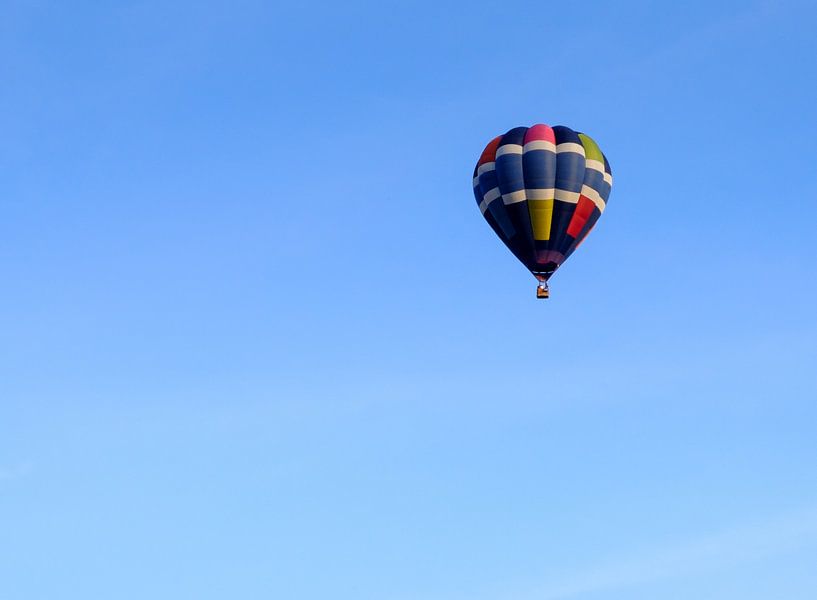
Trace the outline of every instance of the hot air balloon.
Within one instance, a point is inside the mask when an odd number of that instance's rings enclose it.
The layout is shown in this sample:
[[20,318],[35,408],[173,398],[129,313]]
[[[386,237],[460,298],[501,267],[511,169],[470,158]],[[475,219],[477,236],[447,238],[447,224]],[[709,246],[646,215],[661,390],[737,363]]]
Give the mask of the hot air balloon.
[[481,213],[492,229],[514,255],[538,279],[537,298],[549,298],[548,280],[585,239],[605,209],[612,185],[612,176],[609,163],[594,140],[585,134],[574,131],[567,127],[538,124],[531,127],[517,127],[490,141],[479,158],[473,176],[474,194]]

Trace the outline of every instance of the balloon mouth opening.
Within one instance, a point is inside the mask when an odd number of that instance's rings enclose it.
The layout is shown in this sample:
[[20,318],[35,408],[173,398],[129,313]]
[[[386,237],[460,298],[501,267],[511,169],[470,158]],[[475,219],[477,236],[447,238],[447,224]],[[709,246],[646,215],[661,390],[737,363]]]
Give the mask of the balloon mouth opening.
[[536,254],[536,263],[529,268],[539,282],[546,282],[559,267],[564,258],[561,253],[554,251],[538,251]]
[[532,273],[539,282],[546,282],[553,274],[553,272],[559,267],[554,263],[549,263],[545,265],[537,265],[535,269],[531,269]]

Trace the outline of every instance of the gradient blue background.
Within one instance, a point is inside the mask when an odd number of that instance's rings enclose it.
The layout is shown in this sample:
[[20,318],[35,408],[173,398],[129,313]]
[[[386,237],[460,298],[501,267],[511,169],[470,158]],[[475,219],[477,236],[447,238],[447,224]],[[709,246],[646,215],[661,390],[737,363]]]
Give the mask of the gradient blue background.
[[[817,189],[817,5],[809,2],[323,2],[10,2],[0,3],[0,598],[11,600],[280,599],[314,600],[755,599],[813,600],[817,594],[817,242],[813,222]],[[535,301],[533,280],[482,222],[471,192],[472,167],[488,139],[514,126],[539,122],[568,125],[592,134],[612,162],[615,182],[608,210],[589,240],[552,281],[552,300]]]

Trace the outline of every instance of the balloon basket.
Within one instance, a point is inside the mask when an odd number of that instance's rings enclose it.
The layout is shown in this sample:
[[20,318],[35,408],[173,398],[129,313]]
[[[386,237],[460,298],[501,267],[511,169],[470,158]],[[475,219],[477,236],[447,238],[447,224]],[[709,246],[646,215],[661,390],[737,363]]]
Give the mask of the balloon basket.
[[549,298],[549,290],[546,284],[542,285],[541,284],[537,286],[536,295],[537,299],[545,299]]

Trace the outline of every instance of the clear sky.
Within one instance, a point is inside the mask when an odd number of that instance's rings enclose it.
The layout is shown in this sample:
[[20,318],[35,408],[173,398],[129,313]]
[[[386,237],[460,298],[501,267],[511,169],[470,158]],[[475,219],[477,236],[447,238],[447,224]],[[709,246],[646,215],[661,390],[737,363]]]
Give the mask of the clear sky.
[[[817,5],[812,2],[325,2],[202,1],[76,2],[6,0],[0,3],[0,592],[2,600],[270,600],[812,599],[817,598],[817,244],[813,219],[817,190]],[[487,140],[511,127],[538,122],[567,125],[593,135],[610,159],[615,179],[608,209],[590,238],[552,280],[552,300],[536,301],[533,281],[480,218],[471,190],[472,167]]]

